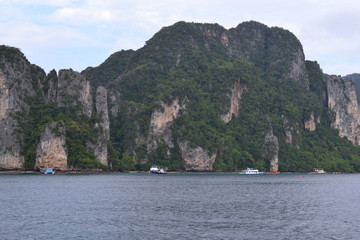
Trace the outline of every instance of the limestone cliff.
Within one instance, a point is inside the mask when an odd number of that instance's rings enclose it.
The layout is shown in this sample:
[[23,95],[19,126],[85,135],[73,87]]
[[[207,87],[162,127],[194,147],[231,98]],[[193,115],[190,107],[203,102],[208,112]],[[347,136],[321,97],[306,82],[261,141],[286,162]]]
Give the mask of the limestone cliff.
[[246,87],[243,87],[240,82],[240,80],[236,81],[238,82],[235,82],[233,89],[231,89],[230,103],[230,107],[229,112],[219,117],[226,123],[230,122],[232,118],[233,114],[237,119],[239,115],[240,103],[242,94],[245,89],[246,91]]
[[36,163],[34,167],[36,169],[52,168],[56,170],[61,170],[63,171],[68,169],[67,165],[68,153],[67,155],[65,132],[65,127],[64,123],[60,122],[54,122],[47,126],[44,130],[41,135],[39,143],[36,150]]
[[21,147],[16,131],[18,124],[14,117],[15,111],[27,111],[29,107],[25,100],[26,96],[32,96],[36,93],[32,87],[40,82],[34,80],[32,85],[31,83],[32,78],[37,79],[45,76],[45,72],[40,72],[41,77],[35,74],[36,67],[30,64],[21,52],[15,48],[0,46],[0,169],[18,169],[23,168],[24,158],[20,153]]
[[319,118],[316,120],[315,121],[314,113],[311,113],[310,118],[309,120],[305,121],[304,126],[304,128],[310,131],[314,131],[316,130],[316,126],[317,122],[319,125],[320,121],[320,118]]
[[23,167],[23,162],[24,160],[22,156],[20,156],[20,146],[16,140],[16,136],[15,131],[17,123],[11,116],[11,112],[18,108],[16,100],[18,100],[16,94],[13,89],[9,88],[6,83],[6,79],[4,75],[0,73],[0,168],[9,169],[18,169]]
[[57,92],[56,100],[60,106],[75,105],[81,106],[82,113],[89,117],[92,115],[93,103],[92,99],[90,82],[82,75],[80,73],[70,70],[60,70],[59,75],[57,81],[57,87],[52,89]]
[[100,119],[99,123],[95,126],[100,129],[99,130],[99,135],[95,145],[94,152],[97,161],[106,166],[108,166],[108,143],[110,136],[110,126],[108,110],[107,91],[104,87],[100,86],[97,88],[96,95],[96,100],[95,104],[96,108],[96,112]]
[[296,146],[298,145],[300,134],[300,129],[299,125],[296,121],[292,121],[287,118],[288,117],[283,117],[283,121],[285,138],[285,143],[290,144]]
[[346,75],[345,78],[352,80],[354,82],[356,89],[358,98],[360,98],[360,73],[354,73],[352,74]]
[[[306,70],[305,57],[303,51],[302,46],[299,40],[290,32],[280,28],[275,27],[270,29],[270,33],[267,39],[266,57],[268,64],[267,71],[275,76],[278,75],[286,79],[291,79],[302,84],[305,88],[309,89],[309,81],[308,74]],[[285,52],[284,49],[288,49]]]
[[154,151],[158,146],[159,144],[164,143],[170,148],[174,147],[172,136],[172,131],[171,133],[170,127],[174,120],[179,116],[180,110],[185,109],[185,104],[180,104],[178,98],[175,98],[170,106],[160,100],[160,107],[155,109],[151,116],[150,128],[148,141],[147,148],[148,152]]
[[[306,69],[305,58],[302,46],[299,40],[290,32],[281,28],[275,27],[270,28],[263,24],[253,21],[240,23],[237,27],[228,30],[217,24],[194,24],[205,37],[204,44],[206,49],[210,51],[214,48],[218,48],[219,46],[225,50],[230,57],[252,61],[258,61],[261,57],[267,72],[302,83],[307,88],[309,88],[309,77]],[[191,44],[196,48],[200,46],[195,44]]]
[[279,142],[278,137],[273,134],[273,130],[271,126],[270,128],[266,135],[265,136],[264,146],[265,150],[264,149],[264,154],[266,161],[268,161],[270,165],[270,172],[278,172],[279,168]]
[[185,170],[190,171],[212,171],[213,169],[213,165],[216,159],[216,153],[213,153],[210,157],[208,151],[205,150],[201,147],[191,148],[186,141],[184,142],[179,141],[178,143]]
[[332,122],[332,127],[338,129],[340,137],[345,137],[351,141],[355,145],[360,146],[360,117],[358,101],[356,93],[356,89],[354,84],[351,80],[337,76],[331,75],[333,76],[326,76],[327,89],[328,97],[328,106],[335,114],[335,119],[333,123]]
[[111,116],[116,116],[118,113],[120,109],[121,100],[120,93],[117,91],[112,89],[108,89],[109,100],[109,109]]

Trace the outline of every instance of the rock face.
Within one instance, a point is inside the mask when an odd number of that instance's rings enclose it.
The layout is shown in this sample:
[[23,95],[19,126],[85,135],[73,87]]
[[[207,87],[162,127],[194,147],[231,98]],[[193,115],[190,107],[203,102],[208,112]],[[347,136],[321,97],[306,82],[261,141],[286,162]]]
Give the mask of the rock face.
[[265,139],[264,144],[265,150],[264,152],[265,158],[270,164],[270,172],[278,172],[279,166],[279,156],[278,158],[279,152],[279,142],[277,136],[274,135],[271,127],[270,130],[265,136]]
[[245,89],[246,91],[246,87],[244,87],[240,84],[240,80],[238,80],[234,85],[233,89],[231,89],[230,106],[229,112],[226,114],[220,116],[221,119],[226,123],[230,122],[232,118],[233,114],[237,119],[239,115],[240,103],[242,94]]
[[[291,32],[277,27],[270,28],[263,24],[253,21],[240,23],[237,27],[228,30],[216,24],[193,24],[205,37],[204,45],[207,50],[211,50],[212,46],[220,46],[225,49],[230,57],[252,61],[261,57],[263,60],[263,64],[267,66],[267,72],[275,72],[275,74],[294,81],[302,83],[307,88],[309,88],[309,81],[305,61],[305,57],[301,43]],[[288,51],[283,51],[285,46]],[[193,46],[199,47],[194,44]]]
[[360,74],[358,73],[355,73],[347,75],[344,77],[353,81],[356,87],[357,95],[359,99],[360,97]]
[[332,127],[338,129],[340,137],[345,137],[351,141],[355,145],[360,146],[360,118],[358,102],[356,93],[356,89],[354,83],[350,80],[336,76],[328,76],[326,80],[327,85],[328,99],[328,107],[335,112],[335,120],[332,124]]
[[7,52],[8,56],[2,55],[4,46],[1,46],[0,57],[0,169],[19,169],[23,168],[24,158],[20,153],[21,148],[20,143],[17,138],[16,129],[18,124],[14,116],[14,112],[22,110],[26,111],[28,108],[28,104],[23,100],[25,96],[33,96],[35,92],[30,82],[32,68],[33,68],[23,55],[18,49],[7,47],[5,47],[5,52]]
[[283,123],[284,127],[285,139],[285,143],[293,145],[298,145],[299,133],[300,135],[299,128],[299,124],[296,122],[291,121],[286,117],[284,117]]
[[173,122],[178,116],[181,109],[185,109],[185,104],[180,104],[178,98],[173,101],[171,105],[168,105],[160,100],[160,108],[155,109],[151,116],[150,131],[147,148],[148,152],[155,150],[162,141],[170,148],[174,147],[172,136],[172,131],[171,133],[170,127]]
[[11,89],[7,86],[5,76],[0,73],[0,168],[9,169],[19,169],[23,167],[24,158],[20,155],[20,148],[19,144],[16,140],[16,136],[15,131],[17,123],[10,115],[12,111],[16,110],[20,106],[17,106],[17,95],[14,91],[14,89]]
[[120,109],[121,98],[119,93],[118,92],[111,89],[108,90],[109,94],[109,100],[110,100],[109,104],[109,108],[111,116],[116,116],[118,113]]
[[[269,64],[268,71],[280,75],[286,79],[291,79],[302,84],[307,88],[309,88],[309,82],[308,75],[306,70],[305,57],[303,51],[302,46],[299,40],[292,34],[288,31],[276,27],[269,30],[270,34],[267,38],[268,49],[267,47],[265,53],[266,51],[267,60]],[[281,51],[285,47],[290,51]],[[279,70],[282,66],[285,71],[283,72]]]
[[68,154],[67,154],[65,134],[65,125],[61,122],[54,122],[47,126],[41,135],[40,142],[37,147],[36,152],[36,163],[34,168],[37,169],[52,168],[57,170],[61,170],[63,171],[68,169],[67,164]]
[[[60,70],[58,78],[58,86],[52,90],[57,91],[57,95],[56,100],[60,106],[73,105],[78,105],[82,106],[82,113],[91,118],[93,106],[91,91],[90,83],[84,76],[77,72],[70,70]],[[53,93],[50,95],[54,95]]]
[[97,161],[106,166],[108,166],[108,143],[110,136],[110,126],[108,110],[107,91],[104,87],[100,86],[97,88],[96,95],[96,112],[100,119],[100,123],[96,126],[99,127],[100,133],[95,146],[94,151],[95,156]]
[[305,121],[304,126],[304,128],[310,131],[315,131],[316,129],[316,123],[314,115],[314,113],[311,113],[310,118],[309,120]]
[[209,155],[207,151],[206,151],[201,147],[191,148],[189,147],[187,142],[178,142],[179,146],[181,155],[185,169],[185,170],[190,171],[212,171],[213,169],[213,165],[215,161],[216,157],[216,153],[213,153],[210,157]]

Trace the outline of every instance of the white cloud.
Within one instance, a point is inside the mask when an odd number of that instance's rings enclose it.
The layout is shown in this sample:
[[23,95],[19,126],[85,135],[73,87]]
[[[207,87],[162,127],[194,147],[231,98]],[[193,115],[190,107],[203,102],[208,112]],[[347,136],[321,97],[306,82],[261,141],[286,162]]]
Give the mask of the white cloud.
[[62,8],[58,10],[52,14],[51,19],[57,22],[61,22],[66,23],[72,25],[83,25],[101,23],[115,23],[118,19],[117,15],[113,11],[107,10],[95,9],[91,9],[75,8],[65,7],[67,8]]
[[64,6],[76,3],[77,2],[79,2],[79,0],[0,0],[0,4],[13,5],[23,6],[34,5],[39,5],[58,6]]
[[17,23],[15,24],[0,24],[0,29],[7,33],[1,36],[1,42],[9,44],[30,46],[37,47],[42,47],[46,48],[51,47],[65,47],[70,45],[73,46],[83,45],[91,42],[91,39],[86,35],[73,30],[73,29],[61,26],[40,26],[35,24],[29,23]]

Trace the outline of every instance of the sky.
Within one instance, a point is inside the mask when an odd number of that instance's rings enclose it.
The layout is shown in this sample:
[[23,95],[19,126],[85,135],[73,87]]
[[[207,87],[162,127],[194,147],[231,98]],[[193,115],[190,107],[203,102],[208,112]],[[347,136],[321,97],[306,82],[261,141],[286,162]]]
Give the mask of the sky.
[[217,23],[228,29],[233,28],[242,22],[252,20],[260,22],[270,27],[277,26],[289,30],[296,35],[302,43],[306,59],[318,62],[323,71],[328,74],[344,75],[360,72],[360,2],[356,0],[249,0],[119,0],[0,0],[0,45],[6,45],[20,48],[30,62],[41,67],[46,71],[72,68],[77,71],[81,71],[90,66],[96,67],[107,59],[112,53],[125,49],[139,49],[157,32],[163,27],[172,25],[178,21],[206,23]]

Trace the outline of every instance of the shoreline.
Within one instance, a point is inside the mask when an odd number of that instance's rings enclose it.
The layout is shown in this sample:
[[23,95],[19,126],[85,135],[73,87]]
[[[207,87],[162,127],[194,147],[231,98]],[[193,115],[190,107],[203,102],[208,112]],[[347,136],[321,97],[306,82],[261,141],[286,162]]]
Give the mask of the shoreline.
[[[56,171],[55,175],[56,174],[60,175],[73,174],[142,174],[149,173],[149,171],[114,171],[92,170],[69,170],[67,171]],[[217,173],[230,174],[238,174],[242,172],[240,171],[168,171],[167,174],[192,174],[190,173],[197,174],[209,174],[213,173],[213,174]],[[261,175],[268,175],[291,174],[306,174],[315,175],[338,174],[354,174],[354,171],[353,173],[347,172],[328,172],[325,174],[312,174],[312,172],[279,172],[275,174],[270,172],[264,172],[266,173]],[[3,174],[35,174],[44,175],[41,172],[33,170],[0,170],[0,175]]]

